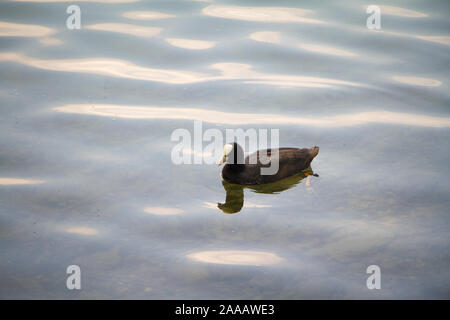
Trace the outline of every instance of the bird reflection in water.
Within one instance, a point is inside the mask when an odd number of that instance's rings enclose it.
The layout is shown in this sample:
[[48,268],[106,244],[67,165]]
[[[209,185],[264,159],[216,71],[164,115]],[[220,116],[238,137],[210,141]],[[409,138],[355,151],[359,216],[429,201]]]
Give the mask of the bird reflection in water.
[[270,183],[258,185],[248,185],[232,184],[222,179],[222,184],[226,192],[226,198],[225,203],[218,203],[218,207],[223,213],[230,214],[240,212],[244,204],[244,189],[249,189],[256,193],[271,194],[277,194],[289,189],[297,185],[304,179],[309,176],[319,177],[319,175],[314,173],[311,167],[299,173],[284,179]]

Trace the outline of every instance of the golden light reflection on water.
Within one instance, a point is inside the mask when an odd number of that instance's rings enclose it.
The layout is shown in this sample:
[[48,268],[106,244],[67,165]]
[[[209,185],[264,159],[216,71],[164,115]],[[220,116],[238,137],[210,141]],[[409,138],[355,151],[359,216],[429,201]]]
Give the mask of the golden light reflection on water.
[[0,53],[0,61],[12,61],[40,69],[56,71],[73,72],[102,75],[114,77],[153,81],[177,84],[184,83],[191,83],[201,81],[209,78],[206,74],[166,69],[155,69],[138,66],[130,62],[124,60],[103,58],[81,59],[47,60],[36,59],[16,53]]
[[96,229],[88,227],[72,227],[65,230],[66,232],[75,234],[88,236],[95,235],[99,234],[99,231]]
[[215,46],[215,42],[210,41],[194,40],[190,39],[172,38],[167,38],[166,41],[173,46],[187,49],[196,50],[202,50],[211,48]]
[[43,180],[26,179],[14,178],[1,178],[0,176],[0,185],[22,185],[41,184],[46,182]]
[[103,116],[110,117],[134,119],[168,119],[199,120],[211,123],[233,125],[270,124],[293,124],[323,127],[342,127],[375,123],[418,126],[423,127],[450,127],[450,118],[397,112],[381,111],[375,111],[356,113],[343,114],[331,116],[301,117],[292,115],[247,113],[231,113],[220,111],[196,108],[180,108],[129,106],[122,105],[88,104],[72,104],[53,108],[57,112]]
[[392,77],[395,81],[411,85],[423,86],[427,86],[432,87],[441,86],[442,82],[441,81],[429,78],[425,78],[412,76],[394,76]]
[[103,23],[101,24],[96,24],[90,25],[83,27],[84,29],[104,31],[110,32],[121,33],[135,36],[146,37],[153,37],[159,34],[163,29],[156,27],[147,27],[134,25],[130,24],[114,23]]
[[144,212],[150,214],[167,216],[165,215],[175,215],[180,214],[184,212],[184,210],[176,208],[168,207],[146,207],[145,209],[144,207]]
[[238,63],[217,63],[210,66],[210,68],[221,70],[222,75],[220,78],[224,80],[229,79],[239,79],[244,81],[244,83],[251,83],[281,86],[304,87],[330,87],[333,85],[337,85],[360,86],[358,83],[333,79],[327,78],[291,75],[279,74],[272,74],[257,72],[253,70],[251,65]]
[[83,2],[102,3],[114,4],[117,3],[129,3],[138,2],[141,0],[79,0],[75,1],[71,0],[11,0],[9,1],[20,2],[28,2],[45,3],[49,3],[68,2]]
[[129,11],[123,13],[122,16],[129,19],[140,20],[151,20],[164,19],[173,18],[176,16],[175,15],[164,13],[152,11]]
[[414,18],[421,18],[426,17],[429,15],[416,11],[399,7],[390,6],[386,5],[381,5],[380,7],[381,11],[381,15],[385,15],[383,14],[390,15],[403,17]]
[[284,23],[295,22],[315,24],[324,23],[323,21],[305,17],[313,12],[312,10],[308,10],[296,8],[278,7],[247,7],[235,6],[215,5],[211,5],[203,9],[202,13],[205,15],[220,18],[221,18],[260,22],[275,22]]
[[415,35],[416,38],[423,40],[432,42],[446,45],[450,45],[450,36],[425,36]]
[[358,55],[355,53],[337,48],[332,47],[328,46],[313,44],[300,44],[299,47],[305,50],[317,53],[324,54],[334,55],[338,56],[353,57]]
[[435,36],[429,36],[410,34],[397,32],[382,30],[378,30],[377,33],[379,33],[396,36],[408,38],[413,38],[423,40],[429,42],[437,43],[445,45],[450,45],[450,36],[443,35]]
[[249,35],[249,38],[256,41],[276,44],[280,44],[281,42],[281,33],[279,32],[266,31],[262,31],[260,32],[256,32]]
[[284,260],[272,252],[258,251],[234,250],[214,250],[212,251],[204,251],[192,253],[187,255],[188,258],[197,261],[207,263],[219,264],[234,265],[240,265],[259,266],[270,265],[279,263]]
[[[290,40],[289,45],[294,46],[309,51],[322,54],[334,55],[336,56],[353,57],[358,55],[353,52],[346,50],[325,45],[304,43],[296,44],[291,42]],[[261,42],[276,44],[281,44],[281,32],[264,31],[256,32],[249,35],[249,39]],[[327,85],[322,85],[322,87],[330,87]],[[276,82],[271,81],[270,83],[275,84]]]
[[263,80],[256,80],[252,81],[244,81],[244,83],[249,84],[269,85],[273,86],[277,86],[283,88],[303,87],[314,88],[330,88],[333,86],[326,84],[321,83],[303,82],[295,82],[283,81]]
[[280,86],[307,87],[330,87],[333,85],[340,85],[359,86],[359,84],[352,82],[325,78],[291,75],[261,73],[253,70],[251,65],[236,63],[217,63],[208,67],[214,69],[221,71],[221,75],[213,75],[202,73],[179,70],[167,69],[158,69],[139,66],[125,60],[104,58],[47,60],[37,59],[13,52],[0,53],[0,61],[10,61],[41,69],[66,72],[73,72],[102,75],[114,77],[153,81],[176,84],[192,83],[209,81],[228,80],[241,80],[245,83],[253,83]]
[[0,21],[0,36],[7,37],[47,37],[57,32],[55,29],[54,29],[39,25],[25,24],[14,23],[8,22]]

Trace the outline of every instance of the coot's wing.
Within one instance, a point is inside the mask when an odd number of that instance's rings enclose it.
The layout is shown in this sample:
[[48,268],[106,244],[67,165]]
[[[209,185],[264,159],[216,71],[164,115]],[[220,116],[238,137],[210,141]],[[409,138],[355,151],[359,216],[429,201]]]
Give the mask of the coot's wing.
[[[278,149],[272,149],[260,150],[248,156],[245,160],[245,170],[240,173],[240,183],[249,184],[261,184],[276,181],[293,175],[300,172],[308,167],[313,157],[311,154],[310,149],[286,148],[282,148]],[[272,173],[267,172],[266,174],[262,174],[261,169],[264,167],[270,167],[276,170]],[[278,162],[278,166],[274,164]]]
[[[263,167],[270,166],[270,162],[278,159],[279,163],[294,162],[303,158],[307,155],[307,149],[289,148],[281,148],[277,149],[271,149],[259,150],[245,158],[245,164],[256,164]],[[277,150],[279,152],[273,152]]]
[[[273,175],[271,179],[279,179],[290,176],[308,168],[313,157],[311,156],[310,149],[286,148],[281,148],[276,152],[272,152],[276,149],[270,150],[271,149],[255,152],[246,158],[247,168],[250,169],[250,167],[259,171],[261,167],[268,167],[277,168],[277,167],[272,165],[272,162],[278,161],[278,171]],[[270,161],[266,161],[268,157]],[[254,164],[256,159],[257,164]]]

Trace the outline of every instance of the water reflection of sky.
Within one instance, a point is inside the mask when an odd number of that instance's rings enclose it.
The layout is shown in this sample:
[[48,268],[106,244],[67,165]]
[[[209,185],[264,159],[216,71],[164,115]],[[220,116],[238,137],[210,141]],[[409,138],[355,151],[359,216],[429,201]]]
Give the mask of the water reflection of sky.
[[[180,1],[176,5],[163,1],[106,0],[78,1],[82,11],[82,30],[65,29],[66,9],[71,0],[15,0],[0,3],[1,126],[0,153],[0,297],[5,298],[333,298],[448,298],[450,283],[448,245],[449,143],[449,43],[448,1],[402,5],[382,2],[382,30],[367,31],[365,7],[358,1],[299,4],[295,1],[282,2],[270,9],[268,3]],[[202,120],[205,128],[279,128],[282,146],[321,147],[311,167],[320,177],[308,177],[288,189],[270,194],[244,188],[242,208],[234,214],[225,214],[217,207],[227,197],[216,165],[173,165],[170,160],[172,131],[180,127],[193,131],[193,120]],[[65,270],[70,263],[80,265],[85,285],[80,293],[65,290]],[[366,267],[372,263],[382,267],[382,290],[375,292],[366,289]]]
[[[204,109],[190,108],[169,108],[153,107],[106,105],[90,105],[67,105],[54,108],[55,111],[66,113],[85,114],[118,118],[141,119],[173,119],[196,120],[224,125],[275,124],[283,125],[288,124],[305,125],[323,127],[342,127],[360,125],[370,123],[380,123],[430,127],[450,127],[450,117],[437,117],[411,114],[407,113],[397,113],[386,111],[378,111],[339,115],[308,118],[285,115],[254,113],[255,114],[233,113]],[[407,82],[408,81],[420,82],[420,79],[399,79]]]

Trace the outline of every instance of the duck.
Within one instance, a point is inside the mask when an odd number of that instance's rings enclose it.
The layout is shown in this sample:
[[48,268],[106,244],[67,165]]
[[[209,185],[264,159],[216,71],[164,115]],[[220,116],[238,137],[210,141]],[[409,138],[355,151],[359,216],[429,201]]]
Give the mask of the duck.
[[286,147],[274,149],[259,150],[252,154],[244,158],[244,152],[241,146],[236,142],[224,145],[222,159],[219,161],[218,166],[225,164],[222,171],[222,179],[231,183],[243,185],[257,185],[271,183],[289,177],[309,168],[312,161],[319,153],[319,147],[315,146],[311,148],[290,148]]

